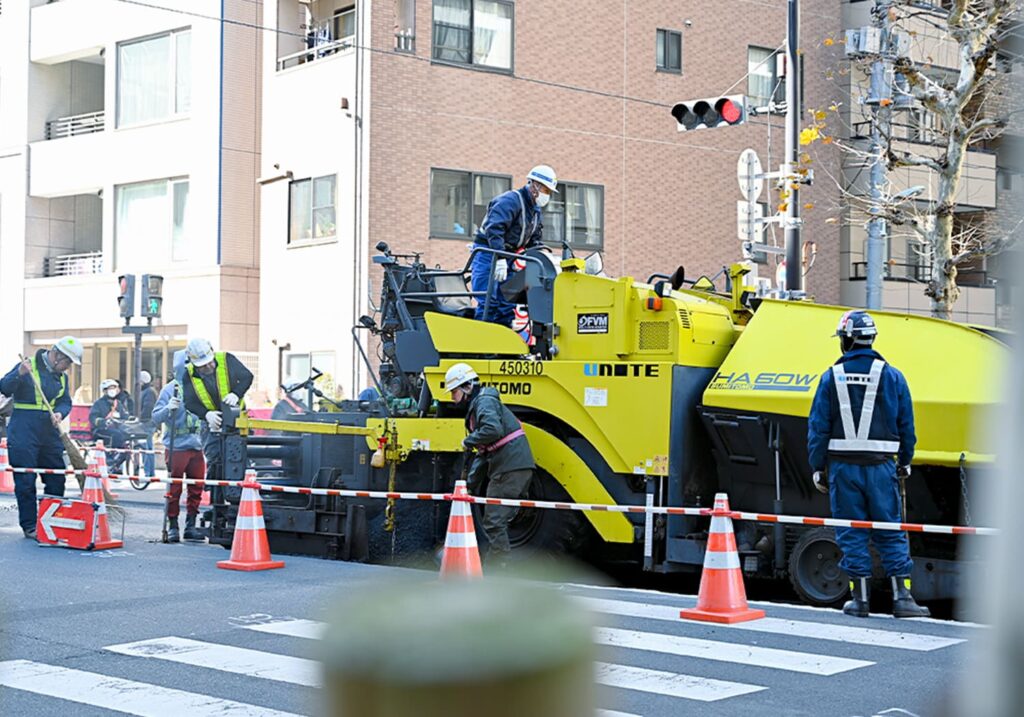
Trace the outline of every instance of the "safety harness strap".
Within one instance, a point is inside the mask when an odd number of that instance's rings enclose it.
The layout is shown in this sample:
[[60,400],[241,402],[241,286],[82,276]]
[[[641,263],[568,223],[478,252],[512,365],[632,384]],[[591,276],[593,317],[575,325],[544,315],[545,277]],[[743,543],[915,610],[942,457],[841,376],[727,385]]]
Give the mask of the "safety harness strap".
[[[894,453],[899,450],[899,441],[870,440],[869,435],[882,371],[885,366],[885,361],[874,359],[868,374],[847,374],[842,363],[833,367],[833,377],[836,389],[844,435],[842,439],[833,438],[829,442],[829,450],[853,452]],[[849,392],[849,384],[865,385],[865,393],[860,415],[855,424]]]

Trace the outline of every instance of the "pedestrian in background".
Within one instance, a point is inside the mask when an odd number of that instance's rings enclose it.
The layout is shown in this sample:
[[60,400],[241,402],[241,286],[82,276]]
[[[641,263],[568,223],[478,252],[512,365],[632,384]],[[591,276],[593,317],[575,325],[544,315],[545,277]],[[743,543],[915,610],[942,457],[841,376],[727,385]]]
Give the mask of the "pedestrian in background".
[[[8,458],[14,470],[15,491],[19,515],[19,524],[26,538],[35,539],[37,514],[36,485],[36,474],[19,471],[19,467],[32,468],[65,469],[64,450],[59,431],[60,421],[70,413],[72,404],[66,372],[72,365],[81,365],[83,351],[81,343],[72,336],[65,336],[49,349],[40,349],[30,358],[20,362],[0,380],[0,393],[13,397],[13,408],[8,427]],[[45,494],[60,497],[64,496],[65,478],[62,474],[42,476]],[[52,417],[44,404],[44,397],[54,411]]]
[[150,429],[145,446],[148,452],[143,455],[143,467],[145,476],[152,478],[155,474],[155,456],[152,451],[154,447],[153,434],[157,429],[153,424],[153,412],[158,396],[157,390],[154,386],[151,374],[144,369],[140,374],[141,384],[139,391],[140,410],[138,419]]

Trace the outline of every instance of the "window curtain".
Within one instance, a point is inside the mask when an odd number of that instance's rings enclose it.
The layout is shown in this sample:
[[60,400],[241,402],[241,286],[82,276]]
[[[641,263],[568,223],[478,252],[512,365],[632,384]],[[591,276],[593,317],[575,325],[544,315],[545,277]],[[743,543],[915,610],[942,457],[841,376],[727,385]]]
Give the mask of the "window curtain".
[[601,248],[603,241],[603,194],[601,188],[595,187],[581,187],[577,189],[582,195],[583,208],[586,225],[584,241],[588,245]]
[[774,64],[773,51],[768,49],[751,47],[748,51],[748,94],[755,106],[763,106],[768,104],[772,98],[774,87]]
[[188,204],[189,190],[189,181],[172,182],[172,197],[173,207],[171,248],[172,252],[172,261],[184,261],[197,259],[193,254],[194,246],[189,224],[189,208]]
[[175,61],[175,112],[180,113],[186,113],[191,111],[191,75],[192,71],[191,54],[191,32],[180,32],[174,36],[176,44]]
[[160,181],[120,186],[117,190],[115,234],[115,267],[117,271],[145,268],[165,259],[168,245],[169,215],[167,203],[167,181]]
[[169,113],[171,92],[169,67],[171,47],[171,37],[167,35],[149,40],[119,46],[118,69],[119,88],[118,97],[118,126],[150,121],[164,117]]
[[512,6],[489,0],[475,0],[474,8],[473,59],[474,64],[505,69],[511,68],[512,54]]
[[472,31],[471,26],[471,9],[470,0],[435,0],[433,19],[433,49],[435,59],[465,63],[469,63]]

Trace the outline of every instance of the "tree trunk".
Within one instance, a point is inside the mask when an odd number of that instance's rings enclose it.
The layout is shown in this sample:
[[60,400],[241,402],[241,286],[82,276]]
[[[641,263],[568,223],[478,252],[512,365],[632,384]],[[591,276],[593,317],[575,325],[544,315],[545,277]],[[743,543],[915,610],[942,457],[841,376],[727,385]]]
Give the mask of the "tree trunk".
[[924,293],[932,299],[932,317],[951,320],[952,310],[960,294],[956,281],[958,271],[954,262],[953,245],[953,215],[967,148],[967,139],[962,133],[952,130],[945,155],[944,169],[939,175],[937,205],[935,220],[930,230],[931,235],[928,240],[932,253],[933,263],[931,277]]

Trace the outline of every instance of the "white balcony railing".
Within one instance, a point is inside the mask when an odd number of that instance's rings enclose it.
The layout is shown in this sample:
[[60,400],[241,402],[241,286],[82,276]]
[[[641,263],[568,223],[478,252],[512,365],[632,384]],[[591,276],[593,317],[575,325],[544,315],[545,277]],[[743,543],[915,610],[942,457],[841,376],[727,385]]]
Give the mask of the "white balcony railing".
[[354,37],[348,37],[321,44],[277,59],[277,71],[282,70],[299,65],[315,61],[317,59],[335,54],[352,46],[354,42]]
[[101,250],[93,252],[46,257],[44,265],[44,276],[49,277],[99,274],[103,272],[103,254]]
[[50,140],[100,132],[105,129],[105,111],[99,111],[81,114],[58,118],[47,122],[46,129],[46,139]]

